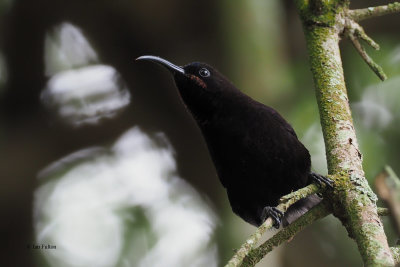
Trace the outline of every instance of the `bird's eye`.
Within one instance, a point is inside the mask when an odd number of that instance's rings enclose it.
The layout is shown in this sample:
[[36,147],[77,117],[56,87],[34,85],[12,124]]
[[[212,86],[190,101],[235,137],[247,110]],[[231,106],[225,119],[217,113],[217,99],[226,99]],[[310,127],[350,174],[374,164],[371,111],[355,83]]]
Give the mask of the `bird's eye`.
[[210,72],[209,70],[205,68],[201,68],[199,71],[200,76],[204,77],[208,77],[210,76]]

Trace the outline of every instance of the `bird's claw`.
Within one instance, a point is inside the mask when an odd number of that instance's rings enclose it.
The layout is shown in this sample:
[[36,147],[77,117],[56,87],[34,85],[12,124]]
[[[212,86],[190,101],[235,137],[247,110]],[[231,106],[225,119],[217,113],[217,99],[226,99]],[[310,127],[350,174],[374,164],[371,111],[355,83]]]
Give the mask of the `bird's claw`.
[[313,181],[320,187],[323,185],[325,185],[329,188],[332,189],[333,187],[333,181],[329,178],[319,174],[312,172],[310,175]]
[[273,226],[274,227],[277,229],[280,227],[281,223],[281,218],[283,217],[284,213],[275,207],[266,206],[265,208],[264,206],[262,217],[264,222],[268,217],[271,217],[273,220],[274,221]]

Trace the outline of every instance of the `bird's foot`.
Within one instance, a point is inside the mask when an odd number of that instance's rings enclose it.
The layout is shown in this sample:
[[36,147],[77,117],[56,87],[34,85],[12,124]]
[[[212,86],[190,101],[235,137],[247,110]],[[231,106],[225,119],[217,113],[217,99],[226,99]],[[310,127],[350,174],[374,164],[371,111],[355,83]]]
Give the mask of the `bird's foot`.
[[333,181],[327,177],[324,176],[313,172],[311,172],[310,175],[311,179],[320,187],[323,185],[325,185],[329,188],[332,189],[333,187]]
[[263,223],[268,217],[271,217],[273,220],[274,221],[273,226],[274,227],[277,229],[280,227],[281,223],[281,218],[283,217],[284,213],[275,207],[265,206],[267,207],[264,207],[262,215],[262,219]]

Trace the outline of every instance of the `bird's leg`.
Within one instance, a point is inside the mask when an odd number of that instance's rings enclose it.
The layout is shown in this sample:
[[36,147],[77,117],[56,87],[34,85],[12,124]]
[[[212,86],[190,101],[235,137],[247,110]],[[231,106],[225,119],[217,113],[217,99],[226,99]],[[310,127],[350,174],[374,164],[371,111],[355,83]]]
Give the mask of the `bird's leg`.
[[273,225],[277,230],[280,226],[281,222],[281,218],[283,217],[284,213],[275,207],[265,206],[267,207],[264,207],[261,217],[262,215],[262,219],[263,223],[268,217],[271,217],[273,220],[274,221]]
[[314,182],[319,186],[321,187],[324,183],[328,188],[333,188],[333,181],[327,177],[324,176],[313,172],[312,171],[309,175],[309,176],[313,182]]

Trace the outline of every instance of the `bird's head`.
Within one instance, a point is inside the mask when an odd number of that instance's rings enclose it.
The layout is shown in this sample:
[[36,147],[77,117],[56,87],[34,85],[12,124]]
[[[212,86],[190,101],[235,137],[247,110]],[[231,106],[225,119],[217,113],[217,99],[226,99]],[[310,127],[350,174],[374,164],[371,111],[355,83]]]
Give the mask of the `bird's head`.
[[176,85],[184,103],[194,115],[209,115],[220,103],[220,98],[237,93],[238,91],[225,77],[212,67],[204,63],[195,62],[182,66],[178,66],[160,57],[146,55],[137,58],[137,60],[145,60],[157,63],[168,69],[173,74]]

